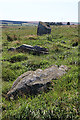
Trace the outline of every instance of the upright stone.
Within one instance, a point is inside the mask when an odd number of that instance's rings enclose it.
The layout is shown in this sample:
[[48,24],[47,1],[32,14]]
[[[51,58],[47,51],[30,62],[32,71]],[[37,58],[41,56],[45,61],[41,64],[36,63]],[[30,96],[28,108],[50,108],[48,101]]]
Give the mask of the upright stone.
[[50,34],[51,33],[51,29],[50,26],[43,22],[39,22],[39,24],[37,30],[37,35]]

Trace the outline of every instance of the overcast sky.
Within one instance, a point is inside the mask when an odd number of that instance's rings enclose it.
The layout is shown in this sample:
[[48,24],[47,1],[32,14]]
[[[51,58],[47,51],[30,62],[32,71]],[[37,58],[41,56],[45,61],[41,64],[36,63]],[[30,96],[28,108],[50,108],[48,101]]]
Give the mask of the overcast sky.
[[46,22],[44,21],[53,22],[78,22],[78,4],[79,0],[0,0],[0,20],[10,20],[27,21],[42,21]]

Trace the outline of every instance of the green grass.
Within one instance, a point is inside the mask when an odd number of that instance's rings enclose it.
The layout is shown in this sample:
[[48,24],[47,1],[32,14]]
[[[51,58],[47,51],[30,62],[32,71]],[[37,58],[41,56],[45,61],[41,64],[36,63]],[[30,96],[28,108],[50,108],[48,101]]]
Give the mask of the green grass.
[[[36,35],[37,31],[37,27],[33,26],[10,26],[6,28],[3,28],[3,34],[2,38],[3,44],[2,42],[3,47],[2,60],[2,76],[3,82],[2,80],[3,85],[2,90],[2,104],[3,102],[2,109],[3,111],[2,120],[78,120],[79,118],[79,102],[78,93],[79,95],[78,87],[79,67],[78,67],[80,63],[79,60],[78,46],[73,47],[72,44],[77,41],[78,41],[78,27],[76,26],[51,26],[52,30],[50,35],[46,35],[38,36]],[[62,65],[66,65],[69,67],[69,71],[63,76],[60,79],[56,80],[52,80],[52,82],[47,91],[34,96],[27,96],[27,99],[25,95],[24,95],[16,100],[7,101],[6,97],[6,93],[7,94],[16,78],[23,73],[28,71],[31,70],[35,70],[39,68],[44,70],[44,69],[49,67],[52,65],[58,65],[58,66]],[[49,50],[49,54],[43,55],[34,55],[31,53],[25,53],[11,52],[7,50],[11,47],[17,47],[21,45],[26,44],[34,46],[37,45],[47,48]],[[9,41],[7,39],[6,33],[12,37],[15,35],[17,38],[17,40]],[[66,43],[62,43],[63,40]]]

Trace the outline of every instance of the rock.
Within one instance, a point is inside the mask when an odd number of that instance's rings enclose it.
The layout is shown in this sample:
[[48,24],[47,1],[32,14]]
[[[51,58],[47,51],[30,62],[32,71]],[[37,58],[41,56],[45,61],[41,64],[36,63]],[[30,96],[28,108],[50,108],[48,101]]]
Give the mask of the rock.
[[76,42],[72,44],[73,47],[78,46],[78,42]]
[[16,48],[17,51],[24,51],[33,50],[34,49],[33,46],[24,44],[22,45],[21,46]]
[[50,26],[43,22],[39,22],[39,24],[37,30],[37,35],[50,34],[51,33],[51,29]]
[[36,53],[48,54],[48,49],[42,47],[35,45],[37,46],[33,46],[24,44],[19,47],[15,49],[18,51],[22,51],[27,52],[33,51],[31,52]]
[[66,43],[66,42],[62,40],[61,43],[67,44]]
[[17,49],[13,47],[11,48],[9,48],[8,51],[15,51]]
[[46,48],[41,47],[36,45],[35,47],[34,45],[34,49],[37,51],[39,51],[42,52],[40,51],[48,52],[48,49]]
[[51,67],[44,70],[38,69],[35,71],[30,71],[26,72],[20,76],[15,80],[11,89],[7,94],[7,95],[9,99],[12,95],[14,98],[18,95],[21,95],[26,94],[24,95],[31,94],[35,94],[39,93],[39,92],[44,90],[47,89],[47,86],[51,81],[52,80],[56,79],[55,80],[59,78],[66,73],[66,70],[68,70],[67,66],[65,66],[63,65],[58,68],[56,65],[54,65],[52,66]]
[[68,67],[65,65],[61,65],[59,68],[59,70],[66,71],[67,72],[68,71]]

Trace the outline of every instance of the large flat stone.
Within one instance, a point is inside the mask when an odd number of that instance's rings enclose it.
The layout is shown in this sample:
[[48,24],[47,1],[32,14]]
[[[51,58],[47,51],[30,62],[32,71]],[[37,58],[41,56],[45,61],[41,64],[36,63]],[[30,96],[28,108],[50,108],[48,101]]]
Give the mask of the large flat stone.
[[42,90],[46,89],[47,85],[47,84],[51,82],[51,80],[52,80],[56,79],[55,80],[59,78],[63,75],[65,74],[68,69],[67,67],[63,65],[58,68],[58,67],[54,65],[55,66],[51,66],[51,67],[44,70],[38,69],[35,71],[30,71],[26,72],[20,76],[15,80],[11,89],[7,94],[8,97],[13,96],[14,96],[14,97],[18,95],[24,94],[28,95],[26,94],[35,94],[41,91]]

